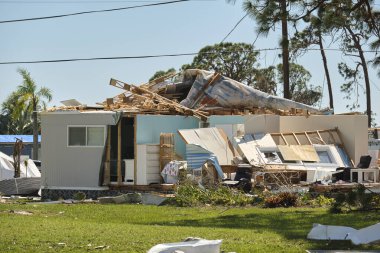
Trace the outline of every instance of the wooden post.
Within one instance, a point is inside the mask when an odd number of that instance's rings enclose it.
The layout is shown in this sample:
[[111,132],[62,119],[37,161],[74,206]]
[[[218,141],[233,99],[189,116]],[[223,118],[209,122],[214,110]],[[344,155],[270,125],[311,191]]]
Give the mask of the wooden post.
[[121,131],[122,119],[121,117],[118,126],[118,142],[117,155],[117,184],[120,185],[122,184],[122,179],[121,162]]
[[107,135],[106,152],[105,170],[104,175],[104,185],[109,185],[110,183],[110,163],[111,145],[111,126],[108,126],[107,129]]
[[137,161],[138,157],[137,152],[137,121],[137,117],[135,114],[134,119],[134,137],[134,185],[137,185]]

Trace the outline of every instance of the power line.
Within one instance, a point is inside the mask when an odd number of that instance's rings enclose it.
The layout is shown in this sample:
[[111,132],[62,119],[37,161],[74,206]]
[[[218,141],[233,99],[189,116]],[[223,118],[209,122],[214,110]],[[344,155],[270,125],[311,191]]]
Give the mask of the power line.
[[[157,3],[161,2],[165,2],[166,1],[152,0],[111,0],[107,1],[103,0],[98,0],[92,1],[94,0],[84,1],[27,1],[21,0],[23,1],[11,0],[7,0],[3,1],[0,1],[0,4],[4,3],[9,4],[91,4],[96,3],[94,4],[101,3],[117,3],[136,2],[153,2]],[[190,0],[193,1],[204,1],[202,2],[209,1],[217,1],[215,0]]]
[[248,15],[248,13],[242,17],[235,25],[232,29],[224,38],[221,42],[222,44],[229,36],[237,27]]
[[[150,55],[134,56],[130,56],[108,57],[103,57],[83,58],[61,59],[50,60],[46,60],[24,61],[14,61],[0,62],[0,65],[21,64],[27,64],[48,63],[70,62],[82,61],[86,61],[107,60],[113,60],[134,59],[159,58],[166,57],[174,57],[198,55],[198,51],[197,53],[186,53],[170,54]],[[278,50],[275,48],[266,48],[268,49],[253,50],[256,51],[269,51]],[[205,52],[201,54],[212,54],[215,52]],[[223,53],[229,53],[233,51],[231,51],[223,51]]]
[[8,20],[0,21],[0,24],[7,23],[23,22],[27,21],[31,21],[49,19],[60,18],[79,15],[97,13],[106,12],[119,11],[123,10],[139,8],[157,6],[161,5],[165,5],[183,2],[187,2],[192,0],[174,0],[176,1],[162,2],[155,3],[149,4],[140,5],[125,7],[99,10],[89,11],[78,12],[74,13],[57,15],[41,17],[29,18],[12,20]]
[[[158,58],[167,57],[171,57],[190,56],[199,54],[198,52],[196,53],[187,53],[167,54],[151,55],[129,56],[107,57],[103,57],[81,58],[62,59],[48,60],[44,60],[22,61],[12,61],[0,62],[0,65],[21,64],[27,64],[48,63],[71,62],[81,61],[85,61],[108,60],[114,60],[135,59]],[[274,51],[282,49],[278,47],[276,48],[268,48],[249,50],[245,50],[245,52],[252,52]],[[329,48],[331,49],[322,49],[328,51],[343,51],[340,49]],[[363,50],[363,52],[376,52],[376,50]],[[213,54],[216,52],[202,52],[202,54]],[[313,51],[320,51],[321,49],[314,48],[316,49],[307,49]],[[235,51],[223,51],[220,53],[230,53]]]

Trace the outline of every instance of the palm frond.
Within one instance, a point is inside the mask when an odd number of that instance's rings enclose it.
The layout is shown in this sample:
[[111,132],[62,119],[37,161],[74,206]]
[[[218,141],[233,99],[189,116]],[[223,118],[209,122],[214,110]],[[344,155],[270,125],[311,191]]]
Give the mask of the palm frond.
[[37,92],[36,97],[46,98],[48,101],[49,103],[52,99],[52,93],[50,89],[45,87],[41,87],[39,91]]

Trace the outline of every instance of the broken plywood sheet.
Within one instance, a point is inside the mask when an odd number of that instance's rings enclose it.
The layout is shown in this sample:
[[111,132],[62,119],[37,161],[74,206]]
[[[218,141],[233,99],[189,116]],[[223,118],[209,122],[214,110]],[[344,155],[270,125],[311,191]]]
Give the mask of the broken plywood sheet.
[[253,136],[254,140],[258,146],[265,147],[273,147],[277,145],[270,134],[260,133],[254,133]]
[[304,161],[319,162],[320,160],[318,155],[314,147],[310,145],[278,145],[278,147],[284,159],[284,160],[291,161]]
[[197,129],[177,130],[186,143],[187,144],[194,144],[199,145],[203,148],[213,153],[217,158],[220,165],[231,165],[234,155],[234,150],[230,148],[233,147],[232,146],[228,139],[223,136],[227,136],[223,133],[223,135],[221,134],[219,129],[215,128],[201,128]]
[[270,134],[261,133],[257,133],[252,135],[251,134],[247,134],[245,135],[241,138],[235,138],[235,140],[237,144],[239,153],[243,154],[251,165],[257,166],[261,166],[266,163],[265,162],[262,157],[259,150],[258,151],[258,147],[275,147],[276,145],[273,139]]
[[262,160],[260,153],[257,149],[255,144],[251,142],[246,142],[248,143],[243,142],[238,144],[238,152],[244,155],[247,160],[249,163],[250,164],[256,166],[261,166],[265,163]]

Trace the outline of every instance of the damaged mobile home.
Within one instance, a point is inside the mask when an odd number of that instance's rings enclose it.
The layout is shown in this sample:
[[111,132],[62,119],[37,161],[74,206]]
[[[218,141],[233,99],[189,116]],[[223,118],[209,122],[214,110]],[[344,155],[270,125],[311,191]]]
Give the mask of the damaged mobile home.
[[[199,70],[188,70],[178,76],[168,76],[140,86],[131,85],[112,79],[110,85],[123,89],[123,93],[96,106],[76,105],[53,108],[41,114],[42,124],[42,197],[53,199],[60,197],[70,198],[76,191],[84,191],[89,198],[131,191],[171,191],[179,168],[187,168],[189,172],[199,170],[207,160],[212,162],[211,167],[215,169],[215,177],[219,180],[230,177],[242,169],[249,170],[255,182],[282,185],[288,185],[302,181],[313,182],[320,180],[330,180],[337,168],[350,167],[358,163],[362,155],[368,153],[367,117],[363,115],[326,115],[321,111],[309,106],[267,94],[215,73]],[[362,180],[378,181],[378,169],[371,173],[367,173]]]

